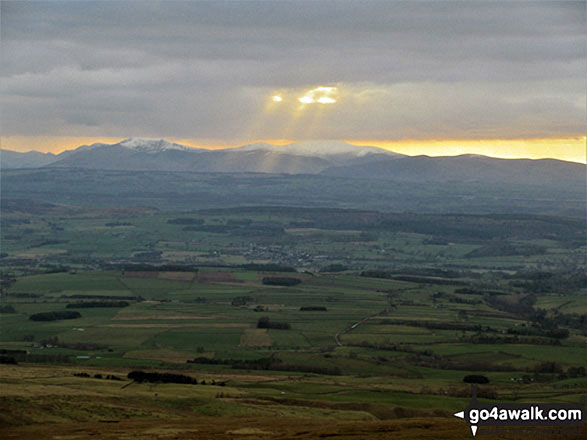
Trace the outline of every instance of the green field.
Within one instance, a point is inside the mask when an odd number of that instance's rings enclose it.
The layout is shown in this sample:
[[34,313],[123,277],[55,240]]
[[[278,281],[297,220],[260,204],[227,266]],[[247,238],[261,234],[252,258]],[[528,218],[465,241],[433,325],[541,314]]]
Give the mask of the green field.
[[[466,407],[471,392],[463,377],[475,373],[490,380],[478,390],[482,399],[504,402],[579,402],[587,392],[585,309],[585,280],[582,268],[581,227],[569,219],[459,216],[462,231],[451,229],[452,217],[393,216],[364,212],[309,210],[204,211],[188,214],[136,211],[110,219],[105,211],[58,212],[52,208],[44,217],[9,211],[3,233],[3,271],[0,322],[2,415],[5,433],[27,439],[26,425],[56,423],[66,436],[71,422],[86,423],[90,432],[101,419],[130,424],[143,418],[147,426],[159,419],[170,420],[169,432],[189,432],[188,417],[212,417],[229,426],[235,418],[250,420],[250,431],[234,434],[230,427],[215,437],[266,435],[272,417],[292,418],[315,434],[328,425],[333,436],[352,431],[376,438],[377,429],[413,429],[411,438],[435,438],[417,426],[428,423],[444,435],[436,438],[461,438],[450,414]],[[206,386],[133,382],[126,377],[131,370],[175,372],[206,381]],[[82,317],[49,321],[30,320],[35,313],[77,311]],[[289,286],[264,284],[263,278],[296,278],[300,283]],[[257,328],[262,317],[278,327]],[[201,231],[184,230],[186,224],[205,228]],[[105,375],[116,375],[121,381],[106,380]],[[540,234],[552,237],[546,241],[536,239]],[[412,428],[400,424],[412,420]]]

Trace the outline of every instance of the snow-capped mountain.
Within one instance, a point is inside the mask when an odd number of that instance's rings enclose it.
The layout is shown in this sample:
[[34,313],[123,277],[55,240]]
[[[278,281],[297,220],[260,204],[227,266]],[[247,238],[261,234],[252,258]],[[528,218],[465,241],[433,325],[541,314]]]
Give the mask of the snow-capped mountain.
[[150,153],[158,153],[171,150],[188,151],[194,150],[194,148],[174,143],[169,142],[163,139],[148,139],[136,137],[131,137],[119,143],[115,144],[135,151]]
[[278,146],[266,143],[255,143],[232,149],[234,151],[258,151],[258,150],[275,152],[297,156],[320,157],[325,158],[333,156],[363,157],[374,154],[381,154],[398,157],[403,155],[379,148],[368,146],[357,146],[341,141],[304,141],[282,146]]
[[[114,144],[97,143],[90,145],[86,145],[54,155],[45,157],[37,166],[86,168],[93,169],[146,170],[209,172],[251,172],[301,174],[317,174],[328,168],[342,166],[353,166],[378,157],[389,159],[403,156],[380,148],[355,146],[341,141],[309,141],[280,146],[264,143],[249,144],[241,147],[218,150],[198,149],[160,139],[148,139],[131,137]],[[27,162],[30,157],[14,152],[9,152],[10,160],[3,161],[2,168],[19,168],[32,166]]]
[[343,178],[382,179],[395,181],[414,182],[466,181],[526,184],[540,184],[548,181],[585,180],[585,165],[549,159],[537,160],[516,160],[498,159],[475,155],[451,157],[406,156],[378,148],[357,146],[341,141],[309,141],[280,146],[264,143],[257,143],[229,149],[211,150],[194,148],[160,139],[145,139],[132,137],[114,144],[98,143],[63,152],[57,155],[34,152],[24,153],[3,150],[0,156],[2,168],[71,168],[138,171],[256,173],[289,174],[316,174]]

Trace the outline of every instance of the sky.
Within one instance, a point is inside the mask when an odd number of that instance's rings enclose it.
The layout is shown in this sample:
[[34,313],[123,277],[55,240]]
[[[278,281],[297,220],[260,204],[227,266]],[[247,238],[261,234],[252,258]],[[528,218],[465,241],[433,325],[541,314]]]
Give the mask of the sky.
[[586,2],[494,1],[255,1],[115,1],[37,2],[1,0],[1,83],[0,87],[2,148],[56,152],[94,141],[117,141],[130,136],[168,139],[199,147],[218,148],[266,140],[284,144],[298,140],[321,139],[347,140],[358,145],[375,145],[408,154],[444,155],[474,153],[503,157],[550,157],[585,162],[586,79]]

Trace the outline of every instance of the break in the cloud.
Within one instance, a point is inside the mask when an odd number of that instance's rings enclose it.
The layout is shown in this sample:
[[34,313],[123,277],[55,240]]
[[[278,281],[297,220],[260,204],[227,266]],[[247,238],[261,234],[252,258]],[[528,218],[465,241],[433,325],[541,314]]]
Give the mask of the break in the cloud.
[[[237,139],[281,138],[416,139],[565,137],[583,135],[585,112],[585,5],[583,1],[450,2],[366,1],[332,2],[273,1],[253,2],[107,1],[55,2],[2,1],[1,6],[3,134],[7,136],[123,136],[132,135],[216,140],[229,143]],[[319,86],[337,86],[337,101],[334,105],[301,107],[296,98]],[[270,101],[275,92],[289,99]]]

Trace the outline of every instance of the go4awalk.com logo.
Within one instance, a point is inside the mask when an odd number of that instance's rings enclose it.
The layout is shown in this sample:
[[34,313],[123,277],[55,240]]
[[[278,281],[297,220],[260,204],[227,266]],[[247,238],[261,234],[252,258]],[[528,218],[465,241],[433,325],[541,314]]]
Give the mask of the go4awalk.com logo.
[[581,404],[563,403],[515,404],[491,403],[479,403],[476,398],[476,387],[472,385],[473,398],[465,410],[453,414],[469,423],[473,436],[477,435],[478,426],[529,427],[545,426],[560,427],[582,426],[585,422],[586,414],[585,408]]

